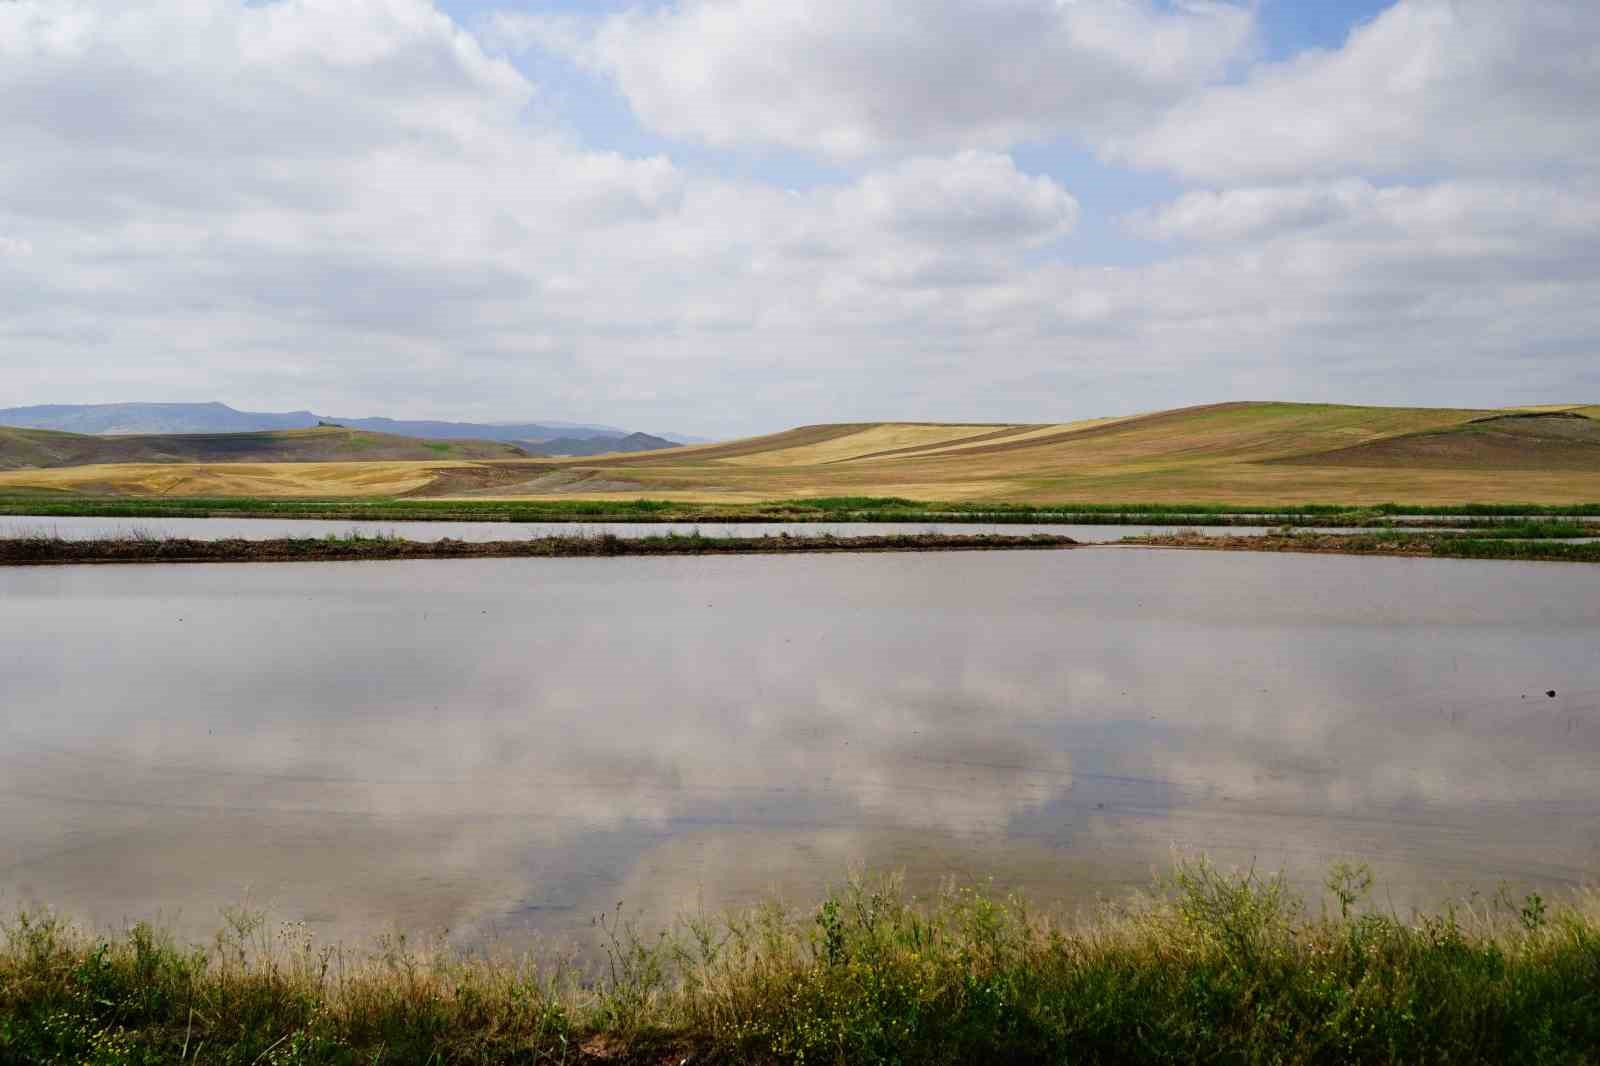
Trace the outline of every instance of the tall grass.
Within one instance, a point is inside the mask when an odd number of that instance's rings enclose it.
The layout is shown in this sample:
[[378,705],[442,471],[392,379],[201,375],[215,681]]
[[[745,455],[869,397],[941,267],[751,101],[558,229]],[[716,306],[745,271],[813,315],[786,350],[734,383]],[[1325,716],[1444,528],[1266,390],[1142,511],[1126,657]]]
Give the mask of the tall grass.
[[1458,537],[1439,540],[1431,544],[1432,555],[1449,558],[1585,562],[1600,562],[1600,542],[1572,543],[1544,540],[1513,540]]
[[1180,864],[1155,894],[1063,923],[1015,898],[953,887],[926,901],[910,898],[893,879],[850,883],[804,911],[770,905],[716,919],[693,917],[658,935],[642,935],[612,914],[597,920],[601,963],[587,967],[455,954],[389,937],[363,953],[321,946],[299,925],[270,929],[260,915],[234,910],[211,945],[187,948],[143,924],[115,936],[91,936],[49,916],[24,914],[8,925],[0,955],[0,1058],[7,1062],[144,1063],[748,1062],[771,1063],[1585,1062],[1600,1057],[1600,906],[1589,896],[1555,908],[1536,896],[1497,899],[1405,919],[1365,905],[1370,874],[1340,866],[1329,875],[1331,906],[1312,914],[1280,878],[1226,872],[1197,859]]

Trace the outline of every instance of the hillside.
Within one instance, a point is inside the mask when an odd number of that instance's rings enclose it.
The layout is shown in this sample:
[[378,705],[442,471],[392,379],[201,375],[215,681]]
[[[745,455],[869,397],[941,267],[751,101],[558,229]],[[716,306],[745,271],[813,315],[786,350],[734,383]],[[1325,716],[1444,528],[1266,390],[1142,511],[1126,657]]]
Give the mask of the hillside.
[[649,434],[633,433],[621,438],[586,438],[564,437],[549,441],[529,442],[529,450],[538,455],[553,457],[575,457],[592,456],[611,453],[632,453],[664,450],[679,447],[676,442]]
[[431,441],[339,427],[327,427],[248,433],[102,436],[0,427],[0,469],[46,469],[111,464],[244,463],[262,464],[367,461],[516,459],[528,455],[521,447],[498,442],[465,440]]
[[308,411],[274,413],[238,411],[221,403],[198,403],[51,404],[0,409],[0,426],[84,434],[176,434],[249,432],[316,427],[319,417]]
[[1327,452],[1276,461],[1299,465],[1344,466],[1365,468],[1401,466],[1410,469],[1444,470],[1462,468],[1550,471],[1560,470],[1593,471],[1600,468],[1600,421],[1571,410],[1546,412],[1517,412],[1487,416],[1460,425],[1384,439]]
[[819,425],[739,441],[595,458],[384,464],[384,469],[332,462],[314,470],[287,466],[122,468],[106,466],[0,474],[0,488],[96,492],[289,495],[403,494],[442,497],[643,497],[711,502],[747,502],[807,496],[894,496],[926,500],[1053,503],[1164,502],[1237,504],[1339,503],[1600,502],[1600,407],[1487,410],[1365,407],[1282,403],[1226,403],[1135,416],[1053,424],[878,423]]
[[636,457],[618,457],[577,464],[510,490],[584,492],[589,484],[630,485],[640,494],[734,500],[815,495],[880,495],[925,499],[1054,502],[1339,502],[1507,500],[1600,500],[1600,450],[1594,447],[1596,408],[1571,408],[1541,417],[1506,418],[1512,412],[1270,403],[1227,403],[1128,417],[1059,424],[929,424],[883,423],[811,426],[763,437]]

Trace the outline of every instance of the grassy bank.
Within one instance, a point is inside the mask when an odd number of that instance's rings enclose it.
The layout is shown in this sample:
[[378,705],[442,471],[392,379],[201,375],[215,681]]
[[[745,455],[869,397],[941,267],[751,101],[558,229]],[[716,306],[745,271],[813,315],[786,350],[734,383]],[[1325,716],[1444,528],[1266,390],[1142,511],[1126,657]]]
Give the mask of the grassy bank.
[[1593,530],[1561,524],[1534,524],[1473,531],[1466,533],[1384,531],[1354,534],[1330,534],[1287,531],[1260,536],[1207,535],[1190,532],[1126,538],[1118,543],[1133,546],[1235,551],[1284,552],[1482,559],[1600,562],[1600,543],[1564,543],[1558,538],[1593,535]]
[[1426,520],[1460,516],[1483,520],[1529,517],[1600,516],[1600,503],[1558,505],[1466,503],[1442,506],[1387,503],[1361,507],[1333,504],[1299,503],[1233,507],[1208,504],[1101,503],[1048,506],[1011,503],[922,501],[896,497],[847,497],[776,499],[758,503],[726,504],[642,498],[623,500],[433,500],[406,498],[106,497],[47,494],[0,494],[0,516],[144,518],[236,518],[327,519],[347,521],[627,522],[737,522],[754,521],[819,522],[906,521],[1113,524],[1256,525],[1264,520],[1326,526],[1383,524],[1397,519]]
[[1039,915],[1020,900],[954,889],[927,901],[910,900],[890,882],[851,885],[803,911],[771,906],[719,919],[692,918],[659,935],[642,935],[609,915],[596,923],[605,961],[595,969],[422,950],[393,937],[364,952],[317,945],[300,926],[268,927],[258,915],[234,912],[212,945],[187,948],[143,924],[114,936],[86,935],[49,916],[24,915],[8,925],[0,955],[0,1058],[7,1062],[120,1064],[523,1063],[1185,1063],[1202,1061],[1300,1063],[1580,1063],[1600,1058],[1600,908],[1591,897],[1554,907],[1536,896],[1497,899],[1436,914],[1403,918],[1364,904],[1371,878],[1362,868],[1337,867],[1329,877],[1330,908],[1311,914],[1279,879],[1222,873],[1202,861],[1181,865],[1156,894],[1064,924]]
[[913,552],[1018,549],[1060,549],[1077,545],[1071,538],[1043,535],[1016,536],[927,534],[847,537],[822,536],[719,537],[694,534],[625,538],[605,534],[594,536],[559,536],[477,543],[457,540],[415,541],[395,537],[341,536],[310,538],[201,540],[136,536],[74,541],[52,536],[28,536],[0,539],[0,565],[26,565],[353,561],[427,559],[786,554],[845,552]]

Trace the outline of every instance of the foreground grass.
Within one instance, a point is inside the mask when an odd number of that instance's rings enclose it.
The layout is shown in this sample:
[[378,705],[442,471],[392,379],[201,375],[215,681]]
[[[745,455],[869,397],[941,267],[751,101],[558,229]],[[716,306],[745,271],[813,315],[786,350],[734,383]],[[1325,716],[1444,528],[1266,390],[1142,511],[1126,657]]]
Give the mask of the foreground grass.
[[397,537],[356,535],[309,538],[199,540],[138,535],[82,540],[32,535],[0,539],[0,566],[91,564],[360,561],[424,559],[657,556],[670,555],[764,555],[851,552],[909,552],[1034,549],[1061,549],[1078,545],[1072,538],[1044,535],[995,535],[913,534],[837,537],[831,535],[730,537],[684,534],[631,538],[605,534],[593,536],[563,536],[484,542],[454,540],[416,541]]
[[1141,547],[1168,547],[1207,550],[1401,556],[1418,557],[1584,562],[1600,562],[1600,542],[1564,543],[1558,538],[1594,535],[1594,529],[1558,523],[1516,525],[1465,532],[1434,532],[1422,533],[1391,530],[1353,534],[1333,534],[1285,531],[1259,536],[1228,536],[1183,532],[1124,538],[1119,544]]
[[605,962],[593,969],[427,951],[390,937],[364,954],[316,945],[300,926],[270,930],[258,915],[230,911],[227,927],[209,947],[183,947],[145,924],[115,936],[90,936],[47,915],[22,915],[7,927],[0,955],[0,1061],[39,1063],[441,1063],[713,1062],[786,1063],[1180,1062],[1379,1063],[1580,1063],[1600,1059],[1600,909],[1591,898],[1553,909],[1536,895],[1404,919],[1362,906],[1372,878],[1362,868],[1336,867],[1328,880],[1333,910],[1310,915],[1281,879],[1224,873],[1199,860],[1181,865],[1155,895],[1064,925],[1037,914],[1020,900],[953,888],[926,902],[908,899],[892,881],[849,885],[804,912],[771,905],[720,919],[693,918],[658,936],[642,936],[612,916],[598,921]]
[[1330,526],[1379,524],[1399,518],[1423,519],[1462,516],[1481,519],[1575,516],[1600,517],[1600,502],[1561,505],[1465,503],[1445,506],[1390,503],[1359,507],[1338,504],[1288,503],[1269,506],[1229,506],[1180,503],[1114,503],[1058,505],[926,501],[895,497],[856,496],[780,499],[748,504],[718,504],[642,498],[622,500],[433,500],[409,498],[104,497],[30,493],[0,495],[0,516],[147,518],[259,517],[383,521],[581,522],[586,521],[668,522],[815,521],[1067,522],[1081,524],[1138,524],[1154,521],[1192,525],[1257,525],[1264,519]]

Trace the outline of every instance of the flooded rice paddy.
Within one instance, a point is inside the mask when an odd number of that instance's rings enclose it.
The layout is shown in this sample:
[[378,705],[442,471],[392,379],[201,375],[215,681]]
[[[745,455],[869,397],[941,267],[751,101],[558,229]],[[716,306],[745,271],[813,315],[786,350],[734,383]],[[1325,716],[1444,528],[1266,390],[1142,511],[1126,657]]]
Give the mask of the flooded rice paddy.
[[1203,850],[1225,863],[1286,870],[1305,888],[1336,858],[1367,860],[1395,909],[1508,886],[1559,892],[1600,876],[1600,568],[1530,563],[1162,551],[484,561],[0,570],[0,909],[44,903],[104,925],[157,916],[188,936],[209,935],[225,905],[248,901],[330,937],[445,930],[458,942],[537,936],[585,943],[591,917],[618,904],[647,927],[688,910],[743,904],[773,893],[802,903],[853,868],[902,871],[920,889],[947,877],[986,880],[1067,906],[1139,887],[1179,849]]
[[[169,538],[265,540],[292,537],[390,536],[419,541],[435,541],[446,538],[478,543],[562,536],[664,537],[671,534],[731,537],[792,536],[861,536],[919,534],[1048,534],[1071,537],[1083,543],[1106,543],[1127,537],[1171,533],[1194,527],[1181,525],[1047,524],[948,522],[545,522],[361,522],[311,519],[115,518],[77,517],[25,518],[0,519],[0,537],[43,535],[78,540],[134,535]],[[1211,531],[1234,536],[1265,535],[1274,527],[1214,527]],[[1350,528],[1327,532],[1359,532]]]

